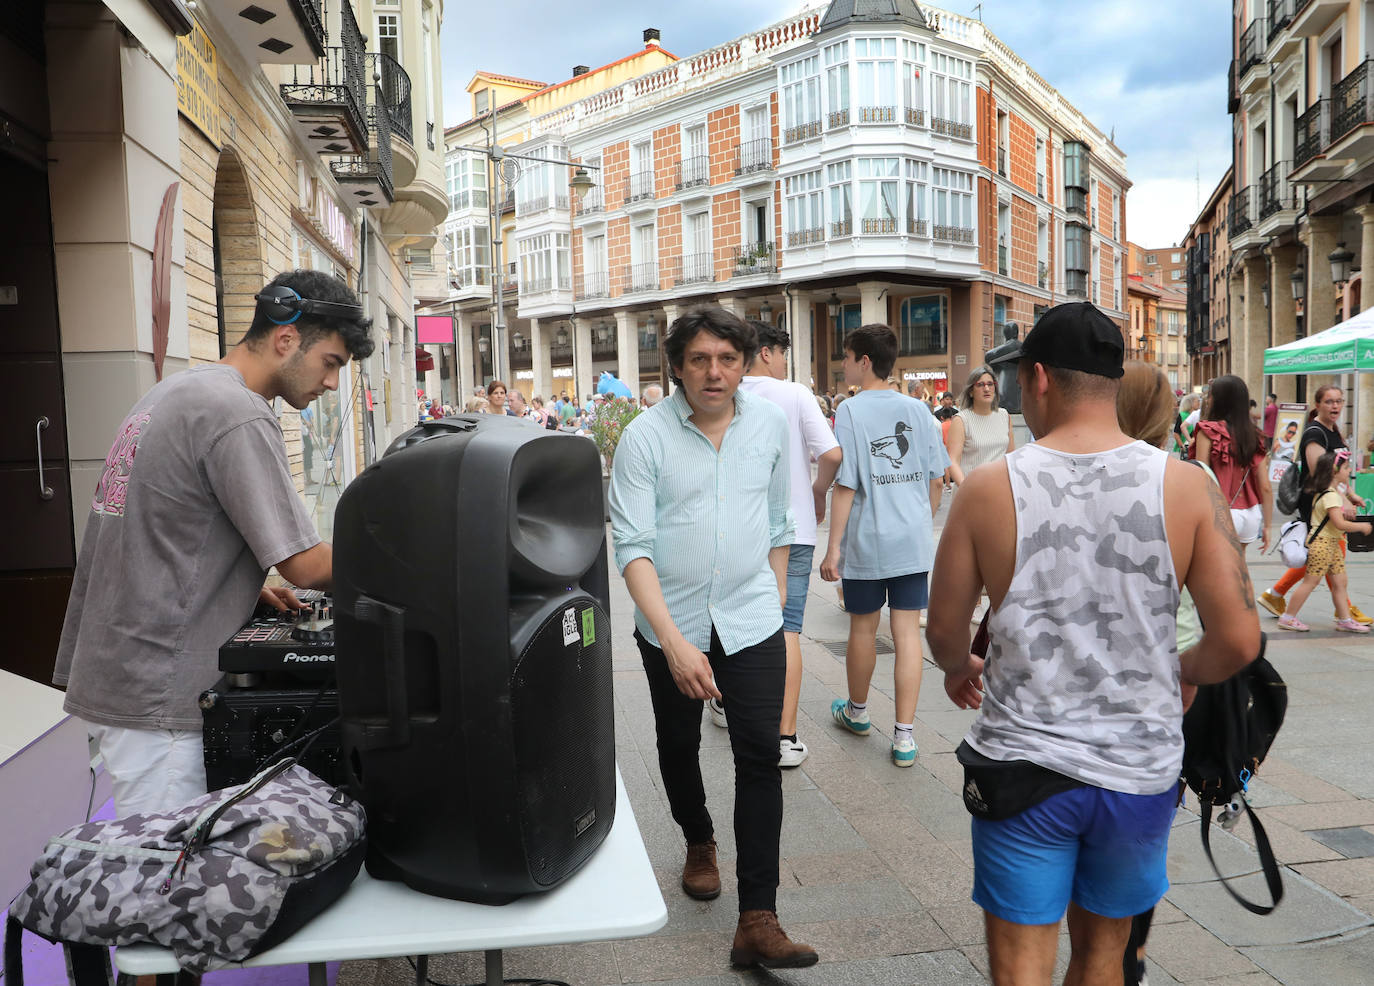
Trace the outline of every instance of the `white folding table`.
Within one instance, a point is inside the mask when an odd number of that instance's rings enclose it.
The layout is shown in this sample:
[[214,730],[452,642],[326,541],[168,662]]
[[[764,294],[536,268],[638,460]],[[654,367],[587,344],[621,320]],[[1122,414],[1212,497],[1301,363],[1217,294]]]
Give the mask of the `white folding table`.
[[[325,986],[325,963],[332,961],[416,956],[418,986],[424,986],[428,955],[481,950],[486,954],[487,986],[501,986],[503,948],[630,938],[650,934],[666,924],[667,912],[618,771],[616,815],[611,831],[591,859],[573,877],[549,892],[529,895],[502,906],[481,905],[422,894],[398,882],[373,880],[364,870],[336,903],[282,944],[240,964],[244,967],[308,964],[310,986]],[[171,950],[147,943],[117,948],[113,961],[121,977],[179,972]]]

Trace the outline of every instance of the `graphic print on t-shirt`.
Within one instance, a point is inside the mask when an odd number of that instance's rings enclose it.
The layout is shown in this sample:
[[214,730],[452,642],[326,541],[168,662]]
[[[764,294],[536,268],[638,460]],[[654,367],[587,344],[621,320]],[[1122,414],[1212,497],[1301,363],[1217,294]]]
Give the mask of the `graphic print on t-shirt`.
[[880,457],[888,459],[893,469],[898,468],[909,450],[909,441],[904,433],[910,430],[908,423],[899,419],[895,424],[893,434],[870,442],[870,455],[876,458]]
[[92,509],[94,513],[115,516],[124,516],[128,485],[142,428],[150,419],[151,413],[147,410],[130,415],[125,421],[107,456],[105,467],[93,498]]

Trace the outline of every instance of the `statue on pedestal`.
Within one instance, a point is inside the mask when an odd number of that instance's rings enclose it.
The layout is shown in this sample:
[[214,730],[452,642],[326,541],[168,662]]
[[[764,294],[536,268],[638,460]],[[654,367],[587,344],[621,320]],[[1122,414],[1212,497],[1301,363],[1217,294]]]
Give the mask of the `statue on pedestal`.
[[1004,342],[985,353],[985,362],[992,371],[996,379],[1000,406],[1011,413],[1019,413],[1021,409],[1021,396],[1017,372],[1022,347],[1019,338],[1019,327],[1015,322],[1009,321],[1003,325]]

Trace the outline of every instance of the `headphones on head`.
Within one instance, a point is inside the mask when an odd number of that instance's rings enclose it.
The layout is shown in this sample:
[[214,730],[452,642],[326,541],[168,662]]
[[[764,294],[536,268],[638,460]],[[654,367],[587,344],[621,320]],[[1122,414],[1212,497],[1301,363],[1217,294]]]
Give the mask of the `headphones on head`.
[[260,311],[275,325],[286,325],[294,323],[303,315],[341,318],[356,321],[363,317],[362,306],[302,298],[294,289],[284,285],[268,286],[255,296]]

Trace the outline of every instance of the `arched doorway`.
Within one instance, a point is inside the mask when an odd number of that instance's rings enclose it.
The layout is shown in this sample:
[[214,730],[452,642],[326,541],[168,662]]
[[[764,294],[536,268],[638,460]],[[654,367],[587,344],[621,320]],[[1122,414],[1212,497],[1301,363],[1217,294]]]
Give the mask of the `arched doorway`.
[[251,321],[255,305],[254,296],[267,280],[263,268],[257,220],[247,176],[237,151],[227,146],[221,151],[216,169],[212,214],[213,280],[215,293],[218,348],[220,357],[239,342]]

